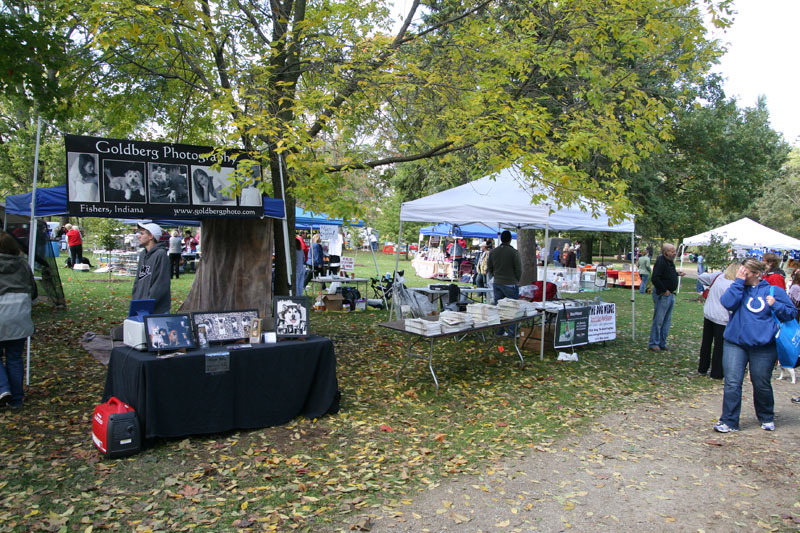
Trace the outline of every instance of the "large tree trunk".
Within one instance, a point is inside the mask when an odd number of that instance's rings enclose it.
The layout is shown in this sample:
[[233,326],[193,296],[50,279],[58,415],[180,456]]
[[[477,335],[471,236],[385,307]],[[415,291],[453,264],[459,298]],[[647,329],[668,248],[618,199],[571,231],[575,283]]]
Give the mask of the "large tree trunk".
[[[273,248],[272,219],[204,219],[201,234],[201,249],[202,259],[193,284],[185,301],[181,307],[181,311],[208,311],[258,309],[261,317],[272,317],[272,252]],[[283,257],[278,257],[276,262],[280,263]]]
[[529,285],[536,281],[538,276],[537,271],[536,242],[535,230],[531,229],[519,230],[517,233],[517,245],[522,264],[522,277],[520,281],[520,286]]
[[581,262],[588,264],[593,263],[593,251],[594,237],[586,237],[581,240]]

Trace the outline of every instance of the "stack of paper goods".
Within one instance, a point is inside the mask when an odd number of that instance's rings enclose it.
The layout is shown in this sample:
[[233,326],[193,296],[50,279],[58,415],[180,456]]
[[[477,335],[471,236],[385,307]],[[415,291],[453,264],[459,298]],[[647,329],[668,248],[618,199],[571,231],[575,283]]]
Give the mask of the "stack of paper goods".
[[489,325],[499,324],[500,318],[497,307],[492,305],[481,303],[467,304],[467,311],[473,318],[477,322],[485,322]]
[[424,319],[407,318],[405,321],[405,330],[409,332],[416,333],[428,336],[442,333],[441,325],[438,321],[422,320]]
[[442,333],[450,333],[460,331],[471,328],[473,325],[473,319],[471,315],[467,313],[456,312],[452,311],[443,311],[439,317],[439,321],[441,324]]
[[520,301],[520,307],[523,309],[525,316],[534,316],[538,313],[535,305],[533,302],[525,301]]
[[525,310],[520,305],[522,301],[506,298],[504,298],[498,301],[497,306],[499,314],[502,320],[511,320],[520,318],[525,315]]
[[537,310],[554,310],[556,311],[562,309],[563,305],[557,302],[547,301],[543,303],[539,301],[535,302],[534,301],[534,305]]

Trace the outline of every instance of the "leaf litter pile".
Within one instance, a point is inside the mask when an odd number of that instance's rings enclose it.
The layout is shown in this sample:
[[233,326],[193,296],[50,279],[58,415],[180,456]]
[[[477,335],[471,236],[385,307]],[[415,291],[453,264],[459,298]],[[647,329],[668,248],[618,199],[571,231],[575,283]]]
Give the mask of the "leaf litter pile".
[[[658,355],[646,350],[652,305],[649,295],[642,296],[637,311],[637,342],[630,341],[630,293],[616,289],[602,293],[606,301],[617,302],[618,340],[578,349],[580,363],[558,363],[552,351],[540,362],[537,349],[524,350],[527,365],[523,370],[510,343],[488,350],[481,340],[437,342],[434,364],[442,386],[437,394],[426,364],[412,360],[398,381],[394,379],[405,357],[405,339],[376,325],[388,318],[387,312],[313,313],[311,331],[334,339],[342,399],[340,413],[313,420],[299,418],[281,427],[156,441],[135,457],[104,461],[91,442],[91,415],[102,396],[106,369],[79,346],[84,332],[106,333],[126,315],[131,283],[90,283],[63,272],[68,311],[36,306],[30,384],[23,411],[0,410],[0,454],[4,472],[0,481],[0,529],[14,530],[73,531],[115,530],[126,531],[185,530],[196,528],[274,530],[369,529],[366,515],[398,516],[416,494],[455,476],[473,474],[504,458],[525,456],[569,432],[574,432],[603,413],[637,403],[678,398],[712,388],[711,380],[688,379],[695,368],[702,321],[702,306],[685,297],[676,308],[671,333],[673,352]],[[173,283],[173,311],[192,283],[186,275]]]

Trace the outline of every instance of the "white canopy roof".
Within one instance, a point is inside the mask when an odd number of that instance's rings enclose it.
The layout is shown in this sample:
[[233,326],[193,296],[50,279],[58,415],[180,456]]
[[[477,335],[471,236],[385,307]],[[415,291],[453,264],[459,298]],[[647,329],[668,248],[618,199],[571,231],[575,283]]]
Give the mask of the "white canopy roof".
[[[592,216],[590,201],[584,200],[580,205],[558,208],[552,194],[543,189],[534,189],[518,169],[511,167],[500,172],[448,190],[401,204],[400,221],[437,222],[447,222],[455,224],[482,223],[511,228],[543,229],[547,226],[554,231],[589,231],[634,232],[634,221],[628,218],[620,224],[610,225],[609,219],[604,210],[598,210],[598,216]],[[532,203],[534,195],[544,195],[545,199],[537,203]]]
[[687,246],[697,246],[710,244],[711,234],[721,236],[725,243],[732,242],[734,247],[745,248],[758,248],[762,247],[785,250],[800,250],[800,240],[783,234],[745,217],[739,220],[691,237],[685,238],[682,243]]

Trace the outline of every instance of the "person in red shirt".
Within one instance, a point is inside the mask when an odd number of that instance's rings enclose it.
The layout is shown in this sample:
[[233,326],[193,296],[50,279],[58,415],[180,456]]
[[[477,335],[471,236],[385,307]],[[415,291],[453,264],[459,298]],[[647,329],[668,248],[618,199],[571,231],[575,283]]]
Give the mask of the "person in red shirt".
[[767,267],[767,271],[762,278],[770,284],[786,290],[786,280],[784,271],[779,268],[780,259],[775,253],[766,253],[763,257],[763,261]]
[[309,245],[305,241],[307,234],[305,230],[301,230],[296,237],[299,245],[303,252],[304,256],[303,262],[306,263],[308,260]]
[[82,238],[79,227],[68,224],[64,226],[67,230],[66,234],[72,267],[78,264],[83,264],[82,249]]

